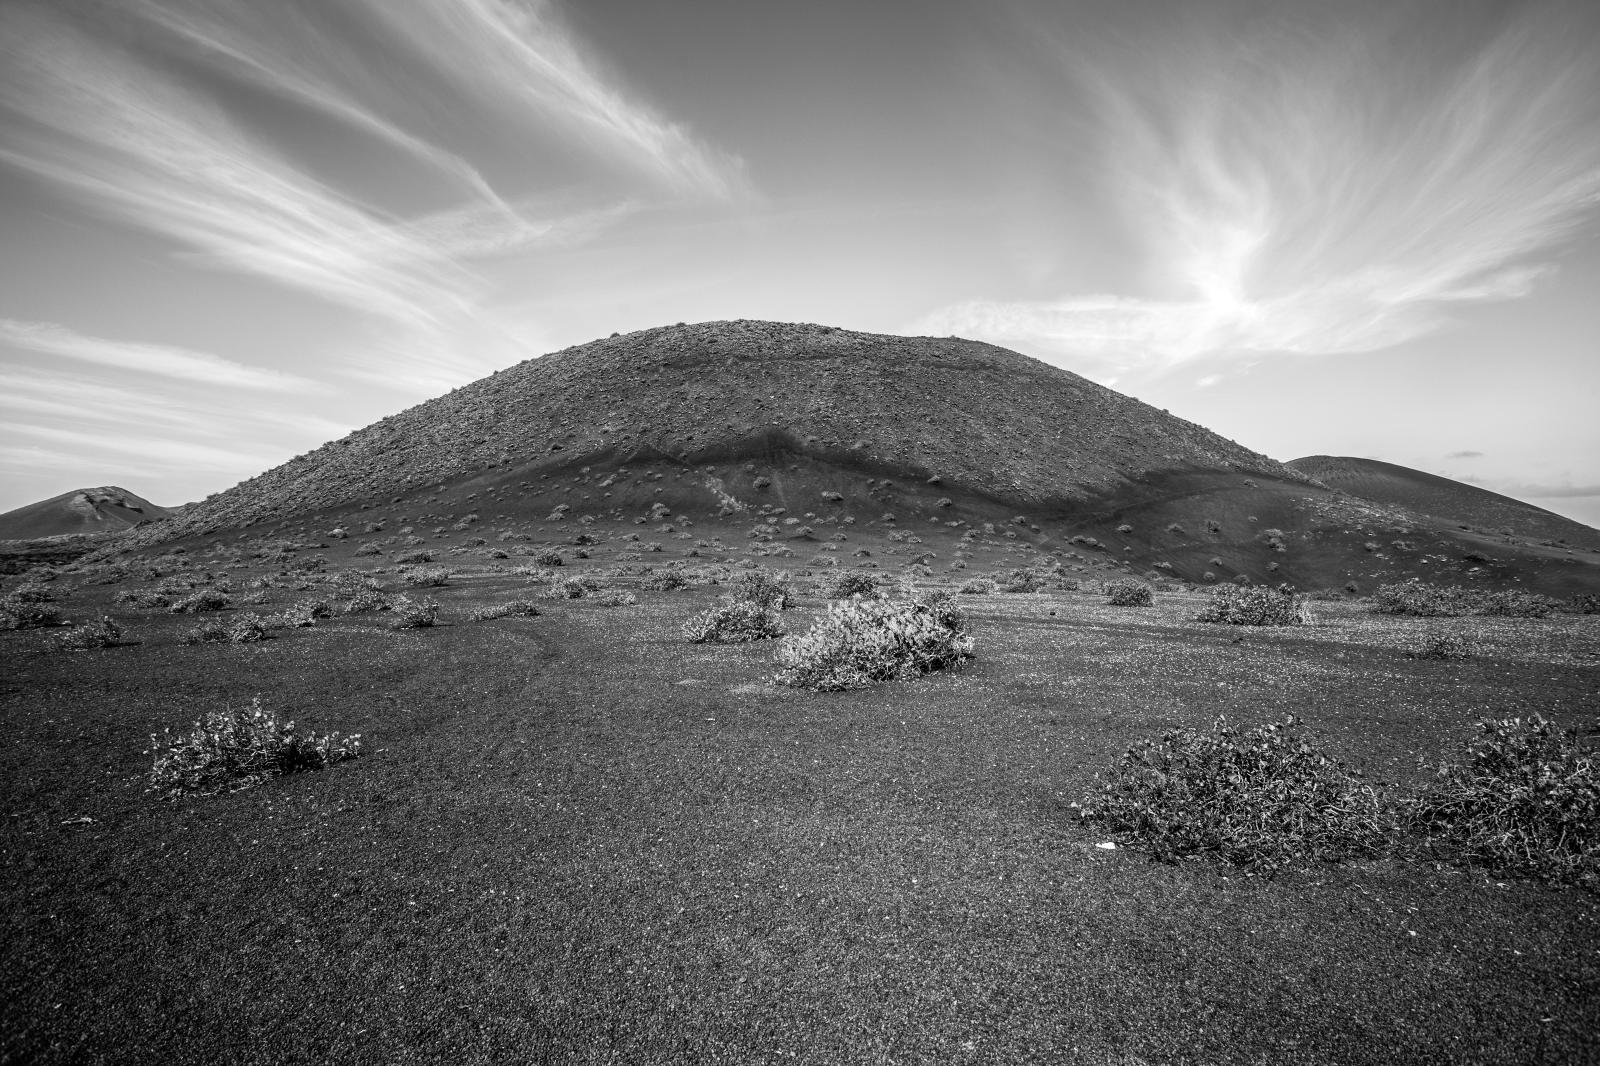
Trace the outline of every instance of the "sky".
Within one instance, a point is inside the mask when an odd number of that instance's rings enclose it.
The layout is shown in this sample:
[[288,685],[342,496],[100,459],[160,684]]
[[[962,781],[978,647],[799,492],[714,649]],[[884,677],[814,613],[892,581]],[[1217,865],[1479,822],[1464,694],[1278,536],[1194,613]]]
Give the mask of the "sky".
[[1600,527],[1600,4],[1582,2],[1127,0],[675,0],[0,0],[0,512],[79,487],[116,484],[166,506],[199,499],[381,418],[519,361],[614,333],[685,321],[747,318],[814,322],[880,333],[958,335],[1003,344],[1139,398],[1281,460],[1320,453],[1372,457],[1479,484]]

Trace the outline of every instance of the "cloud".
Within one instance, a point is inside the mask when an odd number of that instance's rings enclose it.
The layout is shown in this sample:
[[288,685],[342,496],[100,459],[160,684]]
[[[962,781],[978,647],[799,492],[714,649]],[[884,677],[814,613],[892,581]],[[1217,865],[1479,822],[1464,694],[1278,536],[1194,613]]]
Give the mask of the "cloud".
[[665,120],[607,80],[553,13],[548,0],[435,0],[398,4],[385,0],[361,0],[370,16],[383,20],[442,75],[455,81],[488,105],[525,122],[533,116],[556,120],[633,167],[646,171],[677,190],[722,198],[743,195],[747,188],[741,160],[698,143],[683,127]]
[[1506,495],[1522,498],[1566,499],[1600,497],[1600,483],[1581,485],[1575,485],[1571,483],[1555,484],[1523,482],[1496,482],[1494,486],[1496,491]]
[[0,318],[0,342],[30,351],[143,374],[156,375],[192,383],[281,392],[321,391],[323,387],[309,379],[275,370],[260,369],[212,355],[178,347],[111,340],[79,334],[57,324]]
[[1446,458],[1455,459],[1474,459],[1484,457],[1484,452],[1473,450],[1463,450],[1454,452],[1448,454]]
[[[260,450],[246,451],[218,446],[213,443],[201,443],[155,437],[109,437],[99,432],[25,424],[12,426],[20,438],[49,442],[75,450],[84,457],[104,459],[109,449],[116,457],[111,462],[119,462],[128,455],[187,470],[225,471],[231,473],[262,470],[284,460],[279,448],[264,446]],[[14,457],[29,450],[27,445],[0,448],[0,454]]]
[[1451,305],[1524,297],[1552,266],[1528,258],[1546,255],[1595,212],[1600,196],[1600,66],[1595,65],[1596,24],[1578,5],[1530,4],[1512,11],[1464,48],[1448,48],[1427,25],[1331,16],[1323,24],[1260,16],[1249,28],[1175,16],[1131,43],[1079,38],[1060,44],[1057,57],[1073,91],[1095,108],[1101,177],[1146,265],[1149,293],[1079,295],[1050,300],[970,300],[937,310],[910,326],[909,331],[966,334],[1024,342],[1120,367],[1160,368],[1203,356],[1274,352],[1322,354],[1379,350],[1431,332],[1448,322]]

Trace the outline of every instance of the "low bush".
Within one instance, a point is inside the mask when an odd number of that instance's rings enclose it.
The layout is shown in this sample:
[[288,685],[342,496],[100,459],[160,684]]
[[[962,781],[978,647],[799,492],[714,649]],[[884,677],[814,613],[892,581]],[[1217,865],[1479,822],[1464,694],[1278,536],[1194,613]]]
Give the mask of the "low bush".
[[830,599],[840,600],[858,596],[876,594],[879,585],[873,575],[852,571],[844,571],[827,583],[824,589],[824,595]]
[[10,630],[48,627],[62,625],[65,621],[59,608],[51,604],[21,601],[8,597],[0,600],[0,630]]
[[541,613],[533,600],[514,600],[508,602],[484,606],[469,614],[469,620],[480,621],[511,617],[537,617]]
[[7,600],[19,603],[47,603],[54,600],[54,596],[50,588],[46,585],[30,581],[19,585],[6,596]]
[[541,550],[532,555],[532,560],[540,566],[553,567],[564,565],[564,559],[559,553],[552,550]]
[[1416,578],[1404,582],[1380,586],[1373,594],[1373,610],[1379,613],[1434,617],[1458,616],[1476,613],[1476,598],[1471,591],[1449,586],[1432,585]]
[[186,734],[174,735],[169,728],[159,737],[152,734],[150,750],[145,754],[153,756],[149,790],[172,800],[187,794],[207,795],[244,788],[271,776],[318,769],[359,756],[360,736],[300,734],[293,721],[284,723],[262,708],[258,697],[248,709],[215,711],[206,715]]
[[1536,713],[1527,719],[1515,718],[1478,722],[1477,735],[1468,745],[1464,761],[1437,765],[1434,778],[1409,807],[1410,822],[1435,846],[1444,846],[1463,858],[1496,869],[1600,887],[1600,771],[1593,754],[1581,746],[1574,731],[1565,731]]
[[725,601],[706,611],[693,616],[685,622],[682,630],[684,638],[693,643],[740,643],[781,637],[784,632],[777,610],[754,602],[737,599]]
[[1134,607],[1152,606],[1154,601],[1153,589],[1149,585],[1135,581],[1120,581],[1107,584],[1105,590],[1108,605]]
[[166,609],[172,604],[171,597],[153,590],[120,590],[113,598],[113,602],[116,606],[138,609]]
[[637,604],[638,600],[634,593],[624,590],[613,589],[596,594],[593,598],[597,605],[603,607],[618,607],[631,606]]
[[112,647],[119,643],[124,631],[115,621],[108,617],[77,626],[56,638],[56,644],[59,650],[69,651],[94,649]]
[[780,684],[817,691],[838,691],[862,688],[881,681],[908,680],[937,669],[955,666],[973,655],[974,642],[963,613],[947,596],[925,600],[901,601],[878,598],[858,598],[831,604],[827,615],[805,634],[785,642],[778,655],[779,670],[774,679]]
[[553,599],[582,599],[601,589],[600,583],[592,578],[586,577],[561,580],[551,585],[548,595]]
[[674,570],[667,570],[652,575],[643,581],[639,587],[647,591],[674,591],[690,587],[690,582],[680,573]]
[[214,620],[202,621],[181,638],[182,644],[193,645],[208,643],[251,643],[267,639],[269,632],[269,620],[248,612],[228,621]]
[[995,593],[997,587],[994,581],[982,578],[975,578],[964,581],[958,590],[961,594],[982,595]]
[[333,612],[331,604],[326,599],[314,598],[286,606],[271,621],[272,628],[296,628],[315,626],[318,620],[331,617]]
[[1389,837],[1393,820],[1376,792],[1362,785],[1340,763],[1305,742],[1293,717],[1241,733],[1219,718],[1209,731],[1171,730],[1131,746],[1080,805],[1080,816],[1126,845],[1145,848],[1161,862],[1205,854],[1268,873],[1299,862],[1333,860],[1378,852]]
[[195,591],[171,603],[167,609],[170,613],[199,613],[223,610],[231,604],[228,595],[215,589],[204,588]]
[[1196,617],[1198,621],[1234,625],[1263,626],[1290,626],[1311,624],[1311,616],[1308,608],[1298,595],[1292,592],[1265,586],[1222,585],[1214,589],[1210,600]]
[[1600,614],[1600,595],[1592,594],[1579,594],[1571,597],[1563,609],[1568,613],[1585,615]]
[[1426,660],[1463,660],[1471,657],[1472,652],[1469,643],[1462,637],[1456,634],[1434,633],[1426,636],[1402,653],[1408,658]]
[[377,588],[364,588],[352,592],[339,605],[340,611],[345,614],[355,614],[373,611],[386,611],[391,609],[393,598],[387,593]]
[[441,567],[427,567],[420,566],[407,568],[401,572],[401,578],[408,586],[417,588],[430,587],[441,587],[446,585],[451,575],[448,569]]
[[1046,587],[1047,579],[1044,573],[1028,567],[1014,568],[995,581],[999,591],[1010,593],[1031,593],[1041,591]]
[[1537,594],[1514,590],[1508,590],[1484,594],[1479,602],[1478,613],[1485,615],[1522,618],[1544,618],[1550,616],[1558,606],[1556,601]]
[[403,595],[393,601],[391,607],[392,616],[388,627],[392,629],[399,630],[433,627],[437,622],[440,606],[436,601],[426,597],[415,600]]
[[730,594],[733,601],[750,603],[768,609],[781,611],[795,607],[794,591],[788,580],[787,572],[774,573],[762,569],[739,574],[730,583]]

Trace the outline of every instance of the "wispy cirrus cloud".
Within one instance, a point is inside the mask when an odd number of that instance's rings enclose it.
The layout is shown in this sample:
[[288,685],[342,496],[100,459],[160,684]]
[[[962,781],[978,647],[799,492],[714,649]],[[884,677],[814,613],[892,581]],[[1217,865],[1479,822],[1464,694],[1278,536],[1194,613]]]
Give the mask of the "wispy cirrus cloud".
[[53,323],[0,318],[0,344],[65,359],[143,374],[156,375],[189,383],[257,390],[302,393],[323,389],[311,379],[273,369],[253,367],[211,354],[174,346],[112,340],[82,334]]
[[962,333],[1026,343],[1123,367],[1162,368],[1201,356],[1267,352],[1328,353],[1380,350],[1433,331],[1448,321],[1452,304],[1523,297],[1552,266],[1539,260],[1593,214],[1600,199],[1600,77],[1597,21],[1576,4],[1535,4],[1512,9],[1479,39],[1464,45],[1434,44],[1438,30],[1395,20],[1329,19],[1314,30],[1285,16],[1226,26],[1177,17],[1133,42],[1063,43],[1058,54],[1068,91],[1083,94],[1097,112],[1105,181],[1148,268],[1149,295],[1078,295],[1043,301],[973,300],[942,308],[909,327],[924,333]]
[[400,5],[382,0],[363,0],[362,7],[387,24],[443,75],[457,82],[489,107],[524,121],[534,116],[559,122],[591,143],[682,191],[723,198],[742,195],[748,190],[741,160],[700,143],[684,127],[666,120],[630,96],[608,79],[556,16],[547,0],[434,0]]

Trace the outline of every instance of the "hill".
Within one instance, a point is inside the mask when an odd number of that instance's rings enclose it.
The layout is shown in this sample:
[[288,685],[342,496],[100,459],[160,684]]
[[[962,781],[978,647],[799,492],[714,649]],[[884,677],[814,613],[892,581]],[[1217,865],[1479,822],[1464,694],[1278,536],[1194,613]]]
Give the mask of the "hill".
[[1400,507],[1482,532],[1543,542],[1560,543],[1588,548],[1600,547],[1600,530],[1513,498],[1437,475],[1373,459],[1318,455],[1293,460],[1286,464],[1327,486],[1375,502]]
[[1286,581],[1306,587],[1358,585],[1408,577],[1520,585],[1559,594],[1600,587],[1600,558],[1523,545],[1485,544],[1406,509],[1353,497],[1201,427],[1065,371],[994,345],[955,338],[883,336],[806,324],[736,321],[666,327],[606,338],[519,364],[368,426],[119,540],[119,550],[249,531],[267,540],[347,533],[346,551],[365,538],[392,544],[398,526],[413,540],[462,551],[488,533],[564,544],[581,531],[594,541],[634,536],[638,525],[659,538],[735,538],[743,550],[812,565],[886,566],[913,560],[954,570],[1019,565],[1045,552],[1083,572],[1120,571],[1197,581]]
[[121,531],[172,514],[171,509],[161,507],[119,486],[77,489],[0,514],[0,540],[29,540],[60,536]]

